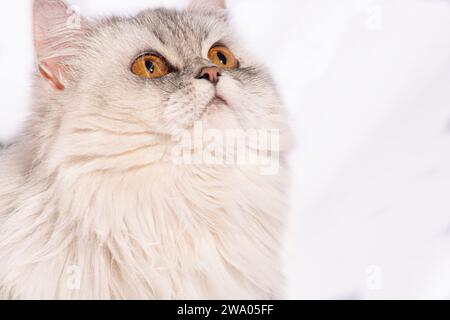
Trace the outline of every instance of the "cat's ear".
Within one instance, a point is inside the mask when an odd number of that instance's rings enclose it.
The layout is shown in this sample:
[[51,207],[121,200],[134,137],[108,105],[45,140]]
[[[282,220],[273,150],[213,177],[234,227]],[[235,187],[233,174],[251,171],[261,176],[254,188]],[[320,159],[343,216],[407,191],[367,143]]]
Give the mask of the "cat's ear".
[[222,10],[226,9],[226,5],[225,0],[191,0],[191,1],[188,7],[188,10],[192,11],[213,10]]
[[70,69],[68,62],[70,58],[77,54],[80,39],[86,31],[85,22],[76,11],[70,7],[62,0],[33,0],[33,22],[34,42],[38,63],[39,71],[44,78],[57,90],[64,90],[65,86],[64,84],[69,75]]

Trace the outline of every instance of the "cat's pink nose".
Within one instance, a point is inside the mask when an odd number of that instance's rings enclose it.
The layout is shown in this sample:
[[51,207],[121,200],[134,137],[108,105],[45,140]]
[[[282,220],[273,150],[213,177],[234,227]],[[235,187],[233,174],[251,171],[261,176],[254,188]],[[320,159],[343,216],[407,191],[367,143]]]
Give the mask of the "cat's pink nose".
[[209,81],[214,84],[217,84],[221,75],[219,70],[217,67],[213,66],[211,67],[204,67],[200,72],[200,73],[197,78],[200,79],[205,79]]

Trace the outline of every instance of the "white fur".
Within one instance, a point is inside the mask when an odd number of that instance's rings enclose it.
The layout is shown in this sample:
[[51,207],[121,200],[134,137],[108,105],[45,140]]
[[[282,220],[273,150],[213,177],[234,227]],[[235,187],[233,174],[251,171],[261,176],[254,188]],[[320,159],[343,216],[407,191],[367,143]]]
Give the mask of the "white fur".
[[[42,79],[36,78],[34,112],[23,135],[0,156],[0,297],[24,299],[169,299],[186,298],[190,299],[217,298],[267,299],[279,297],[283,286],[280,262],[286,207],[287,173],[283,163],[277,175],[262,176],[257,165],[216,166],[210,165],[176,165],[170,160],[169,153],[180,130],[189,128],[194,120],[201,120],[211,126],[250,128],[279,128],[282,132],[283,154],[287,149],[285,120],[275,89],[264,73],[259,74],[245,86],[239,85],[235,78],[249,76],[225,71],[217,90],[227,96],[233,109],[215,110],[198,119],[198,110],[211,96],[211,86],[190,76],[183,80],[173,78],[184,90],[174,90],[169,100],[150,83],[140,83],[126,68],[135,53],[131,48],[140,49],[140,44],[157,43],[142,25],[153,18],[154,12],[144,14],[136,23],[126,20],[100,22],[87,38],[79,57],[70,61],[74,71],[64,91],[58,93]],[[228,31],[219,16],[187,13],[164,13],[200,26],[206,24],[213,30],[205,45],[206,49],[218,39],[228,40],[245,67],[253,61],[228,35]],[[168,59],[189,70],[186,57],[177,55],[173,48],[159,48]],[[108,63],[104,65],[98,52],[110,52]],[[174,89],[169,82],[164,87]],[[195,58],[203,64],[204,58]]]

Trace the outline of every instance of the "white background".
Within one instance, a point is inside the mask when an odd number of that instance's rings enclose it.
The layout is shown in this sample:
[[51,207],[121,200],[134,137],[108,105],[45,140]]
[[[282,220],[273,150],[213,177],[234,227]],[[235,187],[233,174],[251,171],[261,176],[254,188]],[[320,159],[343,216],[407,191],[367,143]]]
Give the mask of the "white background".
[[[229,5],[236,27],[252,49],[264,59],[279,83],[280,89],[291,112],[298,145],[292,160],[294,170],[293,219],[287,262],[288,298],[335,298],[342,299],[393,298],[450,298],[450,0],[230,0]],[[7,141],[17,133],[28,110],[30,75],[34,68],[32,43],[30,37],[30,0],[0,1],[0,140]],[[158,6],[181,7],[188,1],[129,0],[72,0],[72,4],[78,5],[82,13],[89,16],[132,13],[141,8]]]

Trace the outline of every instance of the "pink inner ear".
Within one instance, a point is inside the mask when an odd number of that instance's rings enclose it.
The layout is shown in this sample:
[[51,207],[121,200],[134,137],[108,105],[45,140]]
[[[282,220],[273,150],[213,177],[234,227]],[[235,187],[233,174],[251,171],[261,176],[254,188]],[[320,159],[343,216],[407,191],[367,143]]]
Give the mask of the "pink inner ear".
[[38,58],[45,58],[53,55],[51,51],[57,42],[65,22],[68,18],[68,8],[64,1],[57,0],[34,0],[33,11],[33,22],[34,40],[36,51]]
[[63,0],[34,0],[33,11],[33,20],[34,42],[39,66],[39,70],[42,76],[52,84],[57,90],[64,90],[63,83],[68,71],[67,59],[76,54],[77,49],[76,44],[76,38],[82,32],[81,25],[75,27],[70,25],[71,21],[77,20],[73,18],[74,13]]
[[61,82],[59,77],[55,76],[56,75],[61,73],[57,71],[59,70],[53,70],[45,63],[40,63],[39,66],[39,71],[42,77],[47,80],[52,84],[54,88],[61,91],[65,89],[65,87]]

